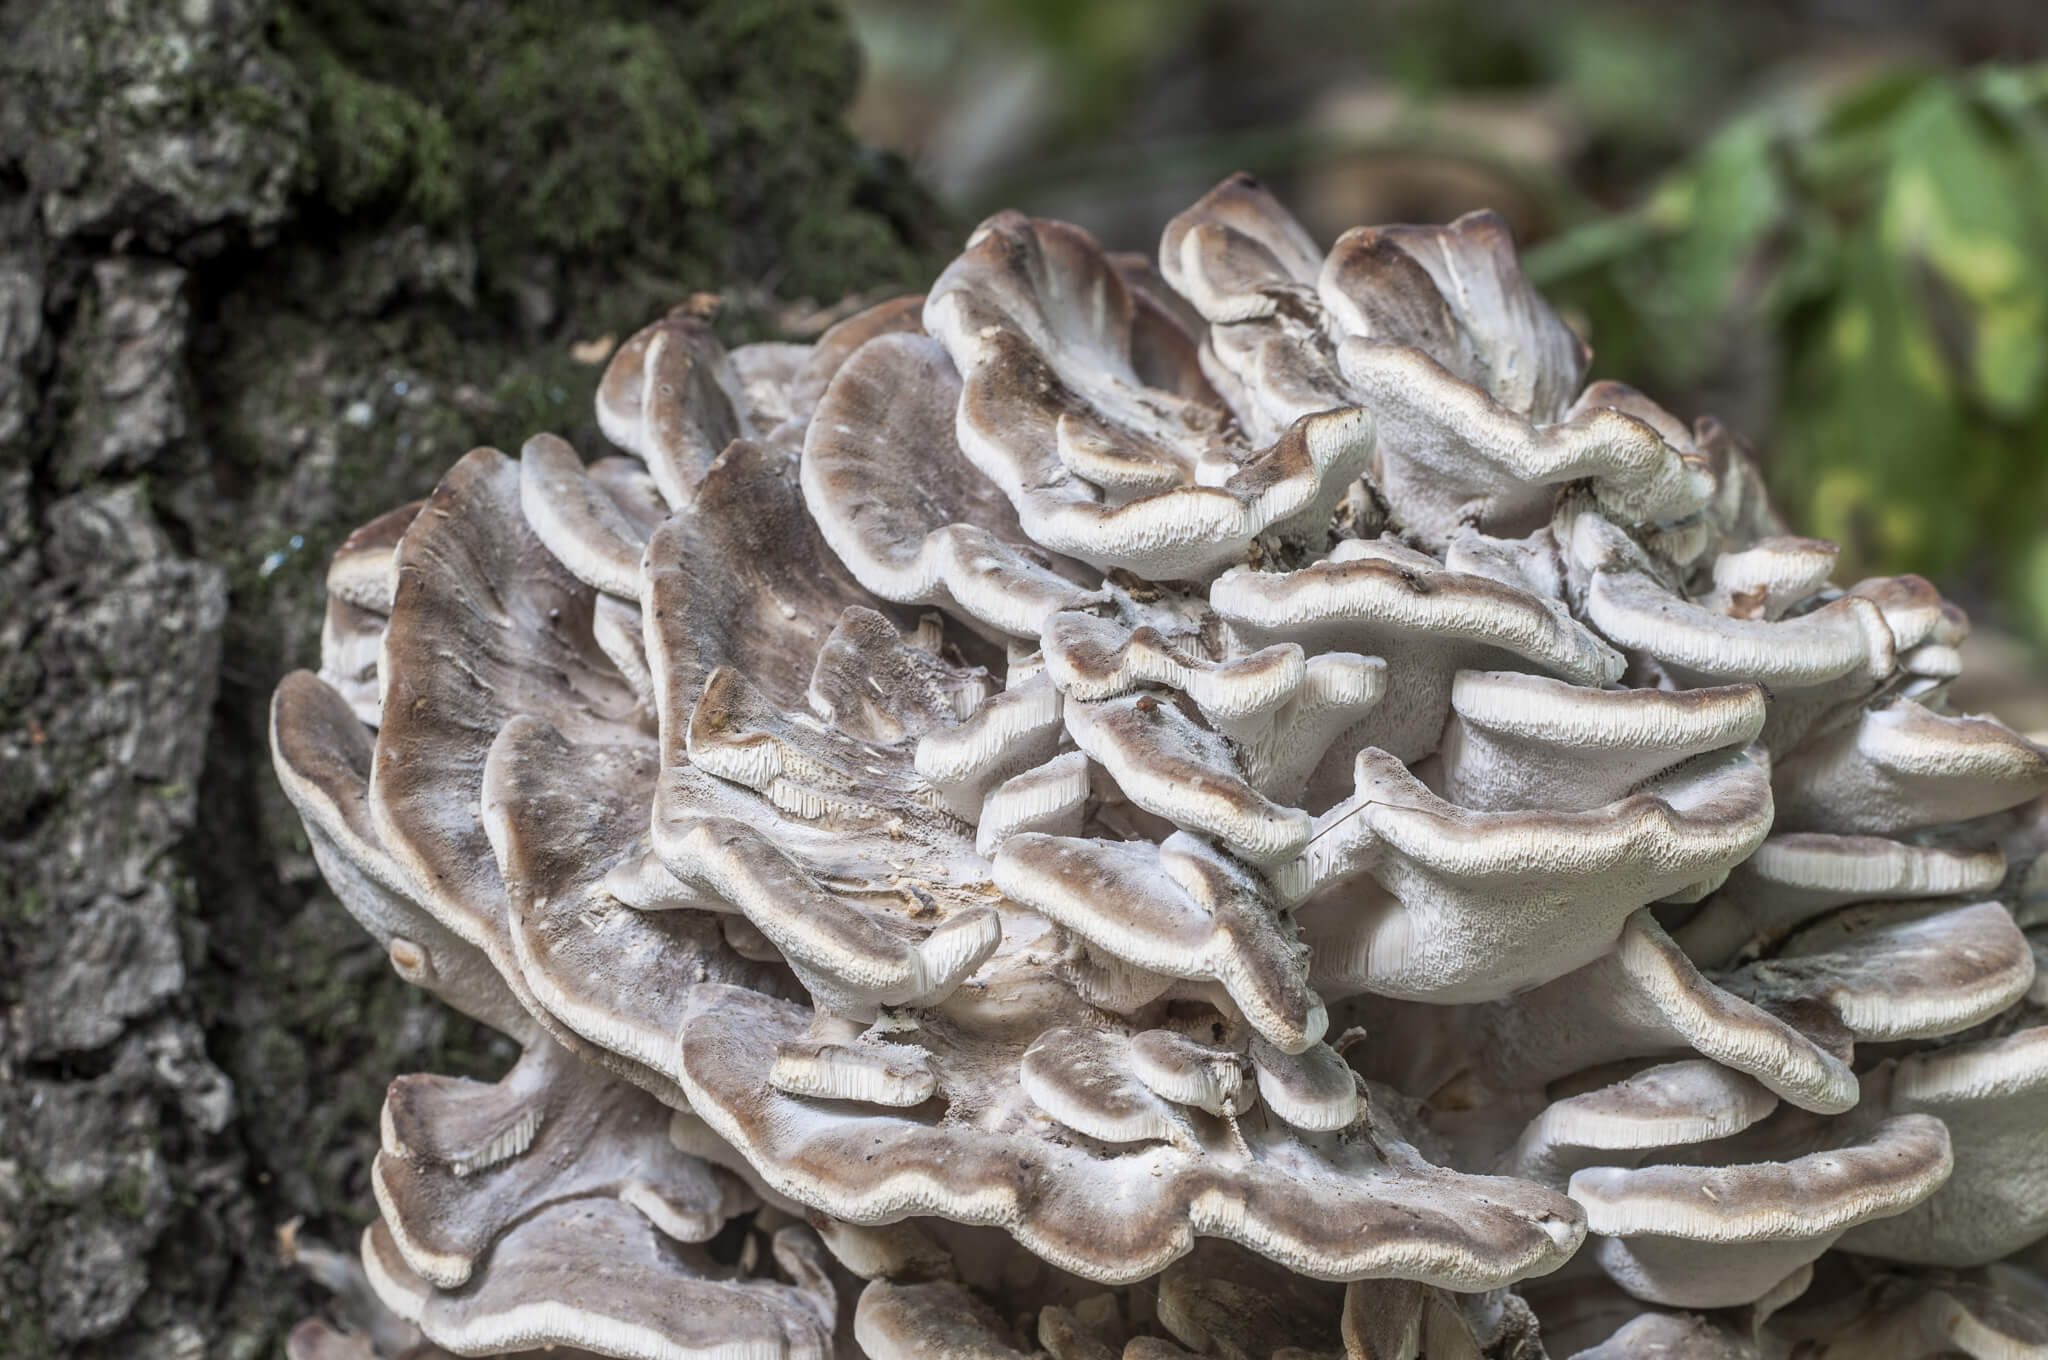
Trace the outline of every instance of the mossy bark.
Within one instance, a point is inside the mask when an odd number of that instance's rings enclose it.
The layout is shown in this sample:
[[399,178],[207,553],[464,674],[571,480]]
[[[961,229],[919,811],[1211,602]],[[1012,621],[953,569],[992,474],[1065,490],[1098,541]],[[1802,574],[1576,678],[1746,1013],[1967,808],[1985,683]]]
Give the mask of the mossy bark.
[[819,0],[599,0],[572,7],[543,0],[17,0],[0,8],[0,1355],[275,1355],[285,1327],[319,1302],[279,1260],[273,1234],[294,1217],[328,1240],[347,1243],[370,1210],[366,1179],[384,1083],[403,1070],[491,1071],[510,1059],[505,1044],[402,986],[326,892],[268,766],[263,720],[278,676],[316,659],[322,565],[349,527],[431,486],[464,449],[551,428],[594,451],[588,406],[598,370],[571,354],[574,342],[625,332],[695,291],[720,291],[732,339],[777,334],[786,319],[850,290],[916,286],[948,230],[900,168],[862,151],[839,120],[856,78],[855,51],[839,17]]

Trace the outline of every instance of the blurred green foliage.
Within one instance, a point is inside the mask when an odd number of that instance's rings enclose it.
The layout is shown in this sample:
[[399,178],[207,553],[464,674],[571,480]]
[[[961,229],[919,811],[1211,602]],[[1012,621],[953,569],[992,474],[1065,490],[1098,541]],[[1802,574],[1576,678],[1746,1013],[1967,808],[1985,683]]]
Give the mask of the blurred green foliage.
[[1724,125],[1628,213],[1591,220],[1535,248],[1527,263],[1540,285],[1588,319],[1606,372],[1624,372],[1661,387],[1683,387],[1728,358],[1729,346],[1768,346],[1761,359],[1777,376],[1767,462],[1783,506],[1802,529],[1843,542],[1850,570],[1906,570],[1976,581],[2014,606],[2010,623],[2048,640],[2048,66],[1951,74],[1892,71],[1829,97],[1751,111]]
[[[1938,6],[1871,0],[1853,14],[1814,0],[1727,0],[1713,7],[1608,0],[851,0],[875,66],[918,88],[929,107],[960,107],[981,98],[990,50],[1044,72],[1051,113],[1041,133],[954,190],[963,218],[1010,205],[1068,213],[1122,200],[1157,210],[1138,190],[1197,186],[1243,168],[1303,191],[1327,170],[1427,156],[1460,163],[1497,185],[1530,242],[1530,271],[1590,332],[1601,375],[1632,380],[1690,415],[1715,411],[1758,442],[1791,522],[1845,544],[1844,572],[1922,571],[1978,607],[2001,600],[2003,625],[2048,641],[2048,67],[1969,67],[1988,52],[2042,52],[2048,21],[2023,6]],[[1518,107],[1561,133],[1548,159],[1440,113]],[[1327,92],[1394,92],[1400,116],[1362,132],[1317,121]]]

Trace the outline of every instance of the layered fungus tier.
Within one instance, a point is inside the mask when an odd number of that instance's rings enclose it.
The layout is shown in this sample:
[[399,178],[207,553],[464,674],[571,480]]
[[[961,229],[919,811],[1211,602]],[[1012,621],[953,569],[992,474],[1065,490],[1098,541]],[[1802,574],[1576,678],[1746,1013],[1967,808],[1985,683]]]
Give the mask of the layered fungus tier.
[[[619,348],[597,394],[603,453],[539,433],[516,453],[471,451],[428,498],[364,526],[333,561],[321,670],[287,677],[272,706],[275,763],[330,884],[404,977],[518,1042],[525,1055],[498,1082],[402,1075],[389,1088],[359,1277],[410,1354],[1146,1360],[1178,1356],[2018,1356],[2048,1351],[2048,999],[2035,970],[2048,938],[2048,749],[1947,703],[1967,622],[1918,577],[1834,584],[1835,545],[1788,534],[1733,435],[1588,374],[1591,353],[1525,280],[1499,218],[1351,230],[1326,253],[1256,182],[1236,176],[1170,222],[1155,261],[1107,253],[1076,227],[1005,213],[984,222],[926,295],[882,303],[806,344],[723,346],[700,319],[672,314]],[[371,1342],[310,1323],[293,1343],[308,1358]]]

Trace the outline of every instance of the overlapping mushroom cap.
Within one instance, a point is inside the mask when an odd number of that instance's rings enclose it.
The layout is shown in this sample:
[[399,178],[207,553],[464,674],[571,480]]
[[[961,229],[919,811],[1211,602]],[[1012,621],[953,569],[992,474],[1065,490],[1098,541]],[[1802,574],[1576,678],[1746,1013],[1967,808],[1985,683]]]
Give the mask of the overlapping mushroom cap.
[[1832,548],[1782,533],[1746,454],[1711,421],[1690,430],[1634,391],[1584,380],[1590,354],[1525,281],[1497,218],[1349,232],[1326,257],[1260,187],[1236,177],[1169,224],[1156,273],[1060,223],[993,217],[930,291],[852,317],[812,345],[723,348],[701,320],[671,316],[621,347],[599,389],[600,425],[624,454],[586,463],[560,438],[468,454],[429,499],[365,526],[335,559],[321,673],[289,676],[272,709],[277,766],[334,888],[407,977],[520,1041],[526,1057],[497,1084],[402,1077],[387,1099],[365,1278],[426,1342],[461,1355],[567,1346],[606,1356],[891,1355],[1528,1354],[1546,1314],[1588,1346],[1683,1336],[1748,1354],[1830,1251],[1915,1270],[1985,1268],[2048,1234],[2048,1044],[2034,967],[2047,752],[1992,721],[1946,711],[1963,619],[1916,578],[1831,586]]

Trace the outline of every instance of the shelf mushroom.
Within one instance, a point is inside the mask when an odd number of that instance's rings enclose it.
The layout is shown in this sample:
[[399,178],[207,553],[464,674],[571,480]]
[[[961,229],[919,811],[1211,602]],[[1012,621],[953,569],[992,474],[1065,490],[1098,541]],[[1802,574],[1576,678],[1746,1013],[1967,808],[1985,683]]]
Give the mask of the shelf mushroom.
[[494,1083],[405,1075],[390,1088],[361,1272],[393,1320],[381,1334],[302,1328],[294,1356],[565,1351],[614,1357],[869,1354],[1148,1360],[1187,1354],[1388,1357],[1533,1353],[1546,1326],[1589,1354],[1765,1355],[1780,1317],[1820,1354],[1849,1352],[1869,1332],[1833,1304],[1877,1298],[1906,1354],[1934,1326],[1988,1349],[2028,1345],[2012,1257],[2048,1237],[2041,1131],[2043,748],[1991,720],[1950,711],[1966,621],[1918,577],[1837,584],[1834,546],[1788,533],[1735,437],[1590,374],[1592,354],[1524,277],[1501,218],[1355,229],[1325,253],[1262,186],[1236,175],[1168,223],[1154,269],[1065,224],[998,213],[922,296],[884,300],[805,343],[726,345],[706,318],[681,308],[622,344],[598,383],[599,457],[550,434],[460,458],[429,498],[367,524],[335,554],[319,671],[285,678],[270,711],[275,766],[324,875],[403,976],[516,1041],[525,1056]]

